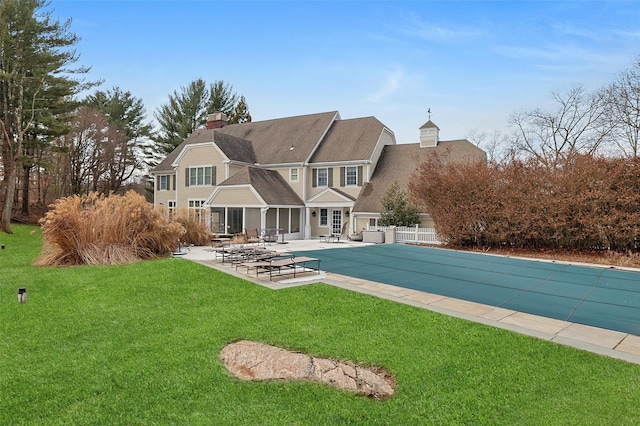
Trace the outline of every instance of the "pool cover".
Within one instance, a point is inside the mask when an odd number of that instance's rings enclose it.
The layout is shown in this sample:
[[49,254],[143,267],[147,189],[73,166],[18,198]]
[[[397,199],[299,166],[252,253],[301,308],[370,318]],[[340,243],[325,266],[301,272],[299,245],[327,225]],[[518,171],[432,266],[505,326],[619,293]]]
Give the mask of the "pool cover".
[[321,259],[322,269],[334,273],[503,308],[591,326],[640,335],[640,273],[608,268],[592,267],[514,258],[399,244],[387,244],[348,248],[342,248],[295,252],[294,255],[303,255]]

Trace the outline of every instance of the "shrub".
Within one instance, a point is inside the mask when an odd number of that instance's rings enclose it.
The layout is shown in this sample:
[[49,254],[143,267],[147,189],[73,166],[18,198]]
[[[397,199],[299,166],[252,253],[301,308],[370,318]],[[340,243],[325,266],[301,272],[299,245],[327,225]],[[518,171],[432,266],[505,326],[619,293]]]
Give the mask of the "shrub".
[[183,210],[173,218],[185,229],[185,233],[181,238],[182,243],[191,244],[198,246],[208,245],[211,241],[212,234],[204,224],[199,221],[193,215],[189,215],[186,210]]
[[388,226],[392,225],[399,226],[412,226],[420,223],[419,210],[411,201],[405,191],[400,190],[398,183],[394,182],[385,195],[382,200],[383,211],[381,213],[378,223],[382,226]]
[[39,266],[50,265],[74,265],[85,264],[89,265],[122,264],[132,263],[139,260],[167,256],[175,251],[185,230],[179,223],[170,221],[167,217],[157,210],[140,195],[132,191],[122,196],[112,195],[105,197],[94,193],[84,196],[72,196],[58,200],[40,222],[42,228],[44,244],[42,254],[34,263]]
[[624,253],[640,251],[640,159],[599,158],[587,155],[581,156],[576,155],[551,169],[533,161],[522,162],[515,160],[502,165],[466,164],[448,164],[434,156],[420,165],[409,185],[412,196],[419,200],[433,218],[439,235],[452,246],[464,246],[475,245],[532,249],[546,248],[553,249],[610,250]]

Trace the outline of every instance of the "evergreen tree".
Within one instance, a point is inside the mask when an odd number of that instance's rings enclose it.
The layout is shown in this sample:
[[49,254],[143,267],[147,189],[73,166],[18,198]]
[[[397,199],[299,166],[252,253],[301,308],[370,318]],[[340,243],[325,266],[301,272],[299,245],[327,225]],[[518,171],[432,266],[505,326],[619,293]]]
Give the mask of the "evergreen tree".
[[[206,108],[206,114],[211,113],[215,111],[219,111],[226,114],[230,118],[238,101],[238,96],[233,92],[233,88],[230,84],[225,84],[223,80],[219,80],[210,85],[209,92],[209,97]],[[205,123],[206,121],[206,115],[205,117]]]
[[167,154],[171,152],[176,147],[198,127],[206,122],[207,113],[206,108],[208,97],[205,80],[198,79],[185,86],[181,87],[180,91],[175,91],[169,97],[169,102],[161,106],[154,115],[160,127],[160,131],[156,134],[154,139],[156,143],[158,151]]
[[382,200],[383,209],[378,223],[382,226],[388,226],[392,225],[399,226],[412,226],[420,223],[419,212],[416,206],[410,201],[406,192],[400,190],[398,183],[394,182],[385,195]]
[[229,124],[239,124],[252,121],[252,118],[249,112],[248,106],[244,96],[241,96],[234,108],[233,111],[229,117]]
[[27,141],[34,141],[50,132],[62,132],[64,119],[56,114],[69,110],[75,94],[92,85],[73,78],[74,74],[85,73],[89,70],[85,68],[73,69],[69,66],[77,61],[78,57],[73,49],[79,40],[70,30],[71,21],[61,22],[52,18],[50,12],[42,10],[49,5],[45,0],[3,0],[0,4],[0,140],[3,171],[2,191],[4,196],[1,219],[2,230],[11,233],[10,225],[19,171],[24,164],[29,171],[33,163],[29,157],[38,149],[37,144],[27,145]]
[[154,115],[160,127],[154,138],[155,146],[152,152],[148,152],[148,157],[153,157],[154,153],[164,155],[168,154],[196,129],[205,125],[208,114],[217,110],[226,114],[229,119],[236,117],[235,110],[239,111],[238,119],[243,121],[229,121],[230,123],[251,121],[246,100],[242,96],[239,100],[231,85],[225,83],[221,80],[216,81],[207,88],[206,82],[202,79],[198,79],[173,92],[169,97],[168,103],[161,106]]
[[105,91],[98,91],[87,97],[86,103],[95,106],[108,118],[110,123],[116,126],[124,132],[129,139],[137,140],[143,137],[149,137],[152,133],[152,129],[151,125],[145,122],[146,116],[146,112],[142,100],[133,96],[129,91],[124,92],[118,87],[114,87],[113,89]]

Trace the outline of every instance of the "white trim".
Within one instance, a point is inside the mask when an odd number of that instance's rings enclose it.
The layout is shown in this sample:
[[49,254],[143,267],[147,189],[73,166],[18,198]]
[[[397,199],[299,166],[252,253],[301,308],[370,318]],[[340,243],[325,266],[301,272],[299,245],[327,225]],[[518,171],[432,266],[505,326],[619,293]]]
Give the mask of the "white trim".
[[[300,167],[290,167],[289,170],[289,182],[295,183],[299,183],[300,179]],[[296,178],[294,179],[292,179],[292,171],[295,170],[296,170]]]
[[317,142],[316,142],[314,147],[311,149],[309,154],[304,163],[309,163],[311,159],[323,142],[326,136],[330,130],[333,126],[335,122],[341,120],[340,114],[337,110],[332,119]]
[[205,205],[209,207],[230,207],[226,202],[224,205],[220,204],[212,204],[213,199],[217,196],[220,192],[228,190],[244,190],[249,189],[255,197],[259,200],[261,204],[257,205],[251,204],[242,204],[238,206],[248,207],[252,206],[257,207],[270,207],[253,187],[252,185],[248,184],[241,184],[243,185],[223,186],[216,186],[210,195],[206,198]]
[[[336,191],[330,187],[325,187],[322,191],[315,195],[310,198],[305,204],[310,207],[314,207],[327,205],[327,202],[316,203],[315,200],[327,194],[327,193],[331,193],[335,195],[344,200],[342,203],[345,203],[349,205],[343,205],[343,208],[347,206],[352,207],[356,200],[347,197],[343,194]],[[334,201],[329,203],[333,205]],[[340,204],[341,202],[336,202]]]
[[332,168],[345,166],[364,165],[370,164],[372,162],[369,160],[360,159],[358,160],[350,160],[331,162],[318,162],[310,163],[309,166],[315,168]]
[[212,140],[209,142],[200,143],[194,144],[189,144],[184,147],[177,156],[171,165],[174,167],[177,167],[184,156],[190,150],[194,148],[200,148],[209,146],[213,146],[216,149],[223,159],[229,160],[229,159]]

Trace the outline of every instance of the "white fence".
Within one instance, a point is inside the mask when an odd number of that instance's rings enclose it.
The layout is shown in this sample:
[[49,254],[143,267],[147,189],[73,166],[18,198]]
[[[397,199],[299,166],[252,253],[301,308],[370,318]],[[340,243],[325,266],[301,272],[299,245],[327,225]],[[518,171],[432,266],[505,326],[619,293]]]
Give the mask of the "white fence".
[[[435,228],[422,228],[417,225],[414,227],[395,227],[395,238],[397,242],[412,242],[430,244],[441,244],[436,233]],[[382,231],[386,231],[389,227],[369,226],[367,230],[373,231],[377,230]]]

